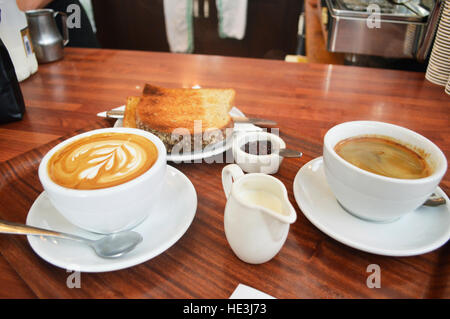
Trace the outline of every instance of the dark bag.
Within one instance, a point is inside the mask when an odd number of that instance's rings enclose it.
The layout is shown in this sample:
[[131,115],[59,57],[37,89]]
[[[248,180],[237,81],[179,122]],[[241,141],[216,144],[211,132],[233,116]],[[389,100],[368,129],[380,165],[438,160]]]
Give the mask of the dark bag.
[[7,50],[1,39],[0,40],[0,124],[14,121],[21,120],[25,111],[25,106],[22,94],[16,75],[15,70]]

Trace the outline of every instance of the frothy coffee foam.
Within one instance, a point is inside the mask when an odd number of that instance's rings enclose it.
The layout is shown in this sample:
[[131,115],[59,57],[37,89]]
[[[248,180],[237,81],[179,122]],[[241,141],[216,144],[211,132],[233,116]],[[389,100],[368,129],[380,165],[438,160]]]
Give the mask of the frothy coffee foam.
[[77,189],[99,189],[119,185],[131,180],[141,175],[149,169],[155,163],[158,156],[158,152],[156,147],[151,141],[144,137],[138,135],[122,133],[102,133],[97,134],[77,140],[64,147],[53,155],[48,164],[48,173],[51,179],[59,185],[70,188]]
[[431,169],[424,158],[422,158],[420,154],[392,139],[387,137],[373,136],[362,136],[349,138],[339,142],[335,147],[336,153],[350,163],[362,169],[376,174],[394,178],[405,179],[415,179],[427,177],[432,174]]

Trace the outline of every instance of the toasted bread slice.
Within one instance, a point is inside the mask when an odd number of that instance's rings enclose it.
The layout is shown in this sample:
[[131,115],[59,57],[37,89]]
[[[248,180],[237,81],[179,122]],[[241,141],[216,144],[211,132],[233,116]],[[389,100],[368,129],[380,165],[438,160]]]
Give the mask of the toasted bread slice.
[[199,146],[199,137],[201,141],[200,145],[202,149],[209,145],[217,143],[226,138],[226,129],[234,125],[229,113],[234,101],[235,92],[231,89],[173,89],[163,88],[146,84],[141,97],[128,97],[123,121],[124,127],[139,128],[151,132],[160,138],[170,153],[175,145],[181,146],[184,151],[194,152]]
[[192,134],[196,134],[212,129],[222,129],[232,126],[232,119],[229,114],[234,102],[235,92],[233,89],[206,89],[162,88],[146,84],[141,98],[136,107],[136,122],[138,127],[147,127],[165,133],[170,133],[179,128],[187,129]]
[[124,127],[137,128],[136,121],[136,108],[140,100],[140,97],[136,97],[132,96],[127,98],[127,101],[125,109],[123,121],[123,125]]

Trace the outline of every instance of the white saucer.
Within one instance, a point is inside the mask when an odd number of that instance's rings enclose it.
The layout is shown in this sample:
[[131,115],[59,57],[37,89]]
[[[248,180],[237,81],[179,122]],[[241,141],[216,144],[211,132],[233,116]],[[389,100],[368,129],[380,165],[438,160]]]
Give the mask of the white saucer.
[[[175,168],[168,166],[166,176],[165,186],[159,202],[146,220],[132,230],[143,235],[143,241],[131,252],[117,259],[104,259],[97,256],[91,247],[83,244],[62,239],[28,236],[28,240],[33,250],[45,260],[54,265],[71,271],[90,272],[102,272],[118,270],[142,263],[162,253],[176,243],[188,229],[195,215],[197,207],[197,195],[194,187],[188,178]],[[77,227],[67,221],[51,204],[46,193],[42,192],[29,210],[26,223],[30,225],[74,234],[94,239],[99,237]]]
[[[177,163],[194,161],[212,157],[223,153],[229,150],[232,146],[233,142],[233,138],[229,138],[225,141],[226,142],[222,141],[216,144],[212,144],[202,151],[196,152],[183,153],[179,155],[174,155],[170,153],[167,154],[167,161],[171,161]],[[261,128],[250,123],[238,123],[234,123],[233,133],[236,133],[250,131],[261,131]],[[230,116],[237,117],[245,117],[245,114],[237,108],[233,107],[229,112]],[[123,127],[123,120],[121,117],[117,117],[117,121],[115,122],[114,127]],[[113,109],[114,110],[122,111],[126,110],[124,105]],[[102,117],[106,117],[106,112],[101,112],[96,115]]]
[[323,232],[340,242],[354,248],[371,253],[390,256],[409,256],[423,254],[438,248],[447,242],[450,237],[450,207],[449,198],[439,187],[435,193],[445,198],[448,204],[436,207],[427,207],[423,206],[392,223],[379,223],[362,220],[346,212],[337,202],[327,183],[323,167],[323,158],[319,157],[307,163],[300,169],[295,178],[293,188],[296,201],[301,210],[308,220]]

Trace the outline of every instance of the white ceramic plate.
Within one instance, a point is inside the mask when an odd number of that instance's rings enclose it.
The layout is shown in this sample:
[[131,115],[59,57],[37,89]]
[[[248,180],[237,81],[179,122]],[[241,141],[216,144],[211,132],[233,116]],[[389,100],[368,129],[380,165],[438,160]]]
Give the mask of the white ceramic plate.
[[436,192],[440,196],[444,196],[448,204],[436,207],[427,207],[423,206],[392,223],[379,223],[362,220],[346,212],[337,202],[327,183],[323,167],[323,158],[319,157],[306,164],[300,169],[295,178],[293,188],[296,201],[303,213],[309,221],[323,232],[338,241],[351,247],[371,253],[390,256],[409,256],[423,254],[438,248],[446,243],[450,237],[450,204],[447,196],[439,187]]
[[437,70],[433,67],[431,67],[427,70],[427,74],[428,73],[434,77],[438,79],[442,80],[446,82],[448,78],[448,75],[443,74],[439,71],[435,71]]
[[446,85],[446,81],[441,80],[435,77],[429,73],[428,72],[425,74],[425,78],[429,81],[437,85],[444,86]]
[[442,16],[440,24],[438,28],[438,30],[439,34],[446,35],[450,34],[450,19],[448,19]]
[[428,69],[425,75],[425,78],[435,83],[440,84],[445,86],[447,82],[448,77],[446,78],[443,77],[436,73],[430,68],[431,69]]
[[443,72],[443,73],[447,73],[446,69],[450,67],[450,63],[448,57],[445,58],[440,55],[439,53],[433,52],[431,57],[430,58],[430,63],[431,63],[438,68],[436,69],[439,70]]
[[448,76],[442,76],[431,68],[429,68],[426,73],[425,76],[427,79],[432,78],[436,81],[441,82],[439,83],[444,83],[444,85],[445,85],[448,79]]
[[[188,178],[175,168],[168,166],[166,176],[165,185],[159,202],[146,220],[132,230],[143,235],[143,241],[131,252],[117,259],[104,259],[96,255],[93,249],[80,243],[62,239],[28,236],[28,240],[33,250],[46,261],[54,265],[71,271],[90,272],[101,272],[112,271],[130,267],[147,261],[164,252],[179,240],[192,223],[197,207],[197,195],[194,187]],[[51,204],[46,193],[44,191],[35,201],[28,214],[26,223],[33,226],[70,233],[94,239],[99,236],[83,230],[68,222]]]
[[441,36],[437,35],[435,39],[435,42],[438,43],[434,45],[436,45],[440,48],[449,49],[450,47],[450,43],[448,42],[447,41],[447,36]]
[[[232,138],[228,138],[225,142],[221,142],[213,145],[209,145],[208,148],[200,152],[185,153],[178,155],[167,154],[167,160],[177,163],[194,161],[203,159],[218,155],[224,153],[232,147]],[[248,131],[259,131],[263,130],[259,127],[249,123],[234,123],[233,133],[236,133]],[[245,114],[241,112],[238,108],[234,107],[229,112],[230,116],[239,117],[245,117]],[[113,127],[123,127],[123,118],[118,118]],[[121,106],[113,110],[125,111],[125,106]],[[106,117],[106,112],[102,112],[97,114],[97,116],[102,117]]]

